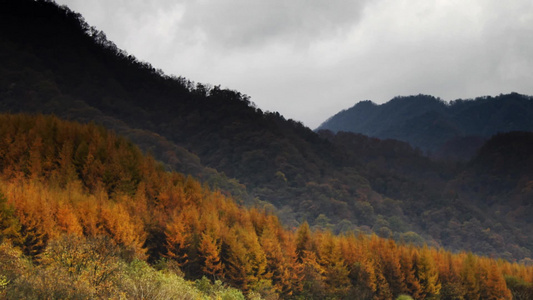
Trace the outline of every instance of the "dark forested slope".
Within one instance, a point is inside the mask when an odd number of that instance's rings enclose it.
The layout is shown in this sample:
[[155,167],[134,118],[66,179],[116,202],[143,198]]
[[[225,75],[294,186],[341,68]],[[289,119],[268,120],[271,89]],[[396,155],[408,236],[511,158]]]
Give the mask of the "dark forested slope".
[[402,200],[402,207],[405,213],[412,217],[412,224],[417,224],[429,232],[432,238],[454,249],[467,248],[479,253],[490,253],[510,259],[514,257],[531,257],[532,241],[529,233],[533,230],[532,208],[533,190],[533,132],[512,132],[498,134],[489,139],[469,162],[461,163],[431,160],[404,142],[393,140],[381,140],[354,133],[341,132],[334,134],[329,131],[319,131],[319,134],[361,161],[364,167],[362,173],[376,191],[390,198]]

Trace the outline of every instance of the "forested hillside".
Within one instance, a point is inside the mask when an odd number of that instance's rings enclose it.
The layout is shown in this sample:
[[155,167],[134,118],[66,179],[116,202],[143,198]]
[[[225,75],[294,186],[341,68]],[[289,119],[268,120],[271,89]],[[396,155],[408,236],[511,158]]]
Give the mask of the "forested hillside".
[[[466,100],[459,99],[448,103],[432,96],[424,95],[405,97],[397,97],[384,104],[378,105],[368,101],[361,102],[349,109],[339,112],[320,125],[318,129],[330,130],[334,132],[342,131],[358,133],[383,139],[395,139],[408,142],[413,146],[442,158],[451,157],[457,159],[468,160],[473,156],[484,140],[499,132],[522,131],[533,131],[533,101],[531,97],[514,93],[493,97],[489,96]],[[460,147],[453,147],[458,143]]]
[[[174,172],[167,172],[150,157],[146,157],[131,143],[100,126],[66,122],[50,116],[0,115],[1,152],[0,157],[0,295],[9,299],[73,298],[80,299],[108,298],[163,299],[182,297],[193,299],[244,299],[243,294],[250,299],[393,299],[403,294],[418,299],[480,299],[527,299],[532,296],[533,267],[461,253],[457,254],[432,248],[398,244],[393,241],[371,236],[349,234],[337,236],[327,231],[311,230],[306,222],[295,231],[284,229],[276,216],[259,209],[245,209],[220,193],[201,185],[198,181]],[[225,287],[224,282],[243,291]]]
[[[513,132],[499,134],[489,139],[474,158],[467,163],[452,163],[448,161],[434,161],[423,155],[406,143],[394,140],[381,140],[357,134],[343,132],[335,133],[320,130],[319,134],[361,161],[364,167],[362,173],[377,192],[394,199],[408,199],[401,204],[405,214],[411,217],[412,223],[426,228],[432,238],[452,249],[469,249],[478,253],[484,253],[506,258],[523,258],[525,263],[530,261],[532,240],[530,233],[533,229],[533,222],[529,216],[531,211],[533,156],[533,132]],[[390,222],[386,226],[398,227],[398,223]]]
[[[334,233],[375,234],[419,245],[426,243],[458,252],[464,250],[515,261],[529,262],[533,251],[530,219],[519,214],[528,210],[530,168],[524,168],[522,176],[504,176],[505,185],[493,184],[494,188],[511,186],[511,190],[491,190],[489,203],[488,191],[472,188],[485,185],[476,174],[486,174],[474,160],[470,163],[434,162],[404,142],[375,139],[360,135],[323,133],[317,134],[296,121],[286,119],[278,113],[260,111],[247,95],[217,86],[196,83],[181,77],[170,76],[118,48],[101,32],[85,23],[81,16],[50,1],[3,0],[0,12],[0,25],[5,28],[0,35],[0,111],[53,114],[63,119],[98,124],[126,137],[163,164],[159,169],[178,171],[186,175],[160,175],[182,178],[192,174],[207,189],[220,191],[221,197],[231,197],[239,203],[273,212],[287,229],[299,228],[306,220],[312,229],[330,230]],[[130,166],[119,156],[108,162],[123,166],[126,177],[122,181],[122,174],[104,173],[106,163],[87,166],[87,179],[80,180],[90,192],[105,191],[111,198],[115,194],[136,195],[140,178],[139,154],[127,154]],[[139,236],[136,241],[153,257],[165,250],[161,244],[162,232],[160,228],[157,235],[147,234],[146,242]],[[38,167],[46,178],[58,172],[47,162]],[[419,105],[403,107],[399,98],[393,111],[407,113]],[[19,170],[10,175],[28,174],[28,166],[7,166]],[[453,107],[464,107],[465,114],[475,101],[457,102]],[[446,111],[446,105],[436,99],[427,100]],[[496,170],[503,171],[506,157],[502,155]],[[507,96],[521,103],[526,97],[513,94]],[[165,202],[152,194],[151,199]],[[516,162],[528,166],[531,161]],[[473,122],[483,123],[481,116]],[[498,179],[487,177],[489,183]],[[473,138],[480,144],[485,141]]]
[[348,160],[330,143],[296,121],[284,119],[279,113],[265,113],[251,103],[247,96],[235,91],[195,83],[183,78],[168,76],[119,49],[100,32],[86,24],[81,16],[48,1],[6,1],[6,10],[2,11],[2,22],[12,30],[2,35],[2,50],[5,61],[1,68],[0,107],[3,111],[52,113],[63,118],[85,122],[94,121],[125,135],[173,169],[199,177],[213,187],[220,187],[250,204],[257,199],[267,201],[276,206],[287,225],[296,226],[303,220],[309,220],[313,225],[319,216],[323,226],[331,226],[345,220],[343,228],[354,229],[358,227],[371,228],[377,214],[392,215],[388,210],[373,203],[382,199],[359,174],[359,163]]

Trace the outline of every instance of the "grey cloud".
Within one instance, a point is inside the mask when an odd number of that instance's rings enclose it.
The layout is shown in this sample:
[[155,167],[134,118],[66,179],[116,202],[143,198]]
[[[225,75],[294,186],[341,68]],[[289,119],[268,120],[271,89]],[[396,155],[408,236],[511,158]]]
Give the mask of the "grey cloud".
[[294,1],[278,0],[265,1],[257,0],[229,0],[225,1],[213,0],[206,1],[182,1],[185,7],[185,14],[181,23],[185,28],[196,28],[204,33],[208,42],[225,48],[254,47],[259,47],[269,43],[287,43],[295,45],[307,45],[317,39],[339,34],[358,22],[366,1],[292,0]]
[[399,95],[426,93],[448,100],[511,92],[533,94],[533,3],[529,0],[474,0],[470,1],[384,0],[341,1],[307,0],[90,0],[56,0],[83,14],[89,23],[106,32],[107,36],[120,47],[170,74],[181,75],[195,81],[221,85],[248,94],[261,109],[276,111],[314,127],[341,109],[349,107],[358,101],[368,99],[380,103]]

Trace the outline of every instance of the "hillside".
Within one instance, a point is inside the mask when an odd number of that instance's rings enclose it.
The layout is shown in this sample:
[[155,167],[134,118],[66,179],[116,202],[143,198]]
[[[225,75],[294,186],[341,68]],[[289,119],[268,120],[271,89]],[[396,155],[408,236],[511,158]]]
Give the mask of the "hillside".
[[[254,203],[256,199],[268,201],[281,210],[286,224],[296,227],[304,218],[312,222],[323,212],[334,225],[344,219],[354,223],[359,212],[358,206],[363,200],[377,197],[363,177],[359,176],[356,163],[346,164],[341,153],[302,124],[282,117],[279,113],[265,113],[251,103],[249,97],[239,92],[192,82],[186,79],[166,75],[119,49],[100,32],[86,24],[81,16],[49,2],[37,1],[7,1],[8,9],[2,11],[2,23],[13,29],[2,36],[2,50],[5,61],[1,68],[0,109],[9,112],[30,112],[51,113],[66,119],[84,122],[93,121],[125,135],[172,169],[199,177],[213,187],[220,187],[234,195],[241,195],[245,203]],[[362,225],[371,225],[373,211],[370,219],[358,222]]]
[[[0,35],[0,110],[13,113],[18,112],[53,114],[63,119],[98,124],[126,137],[163,164],[162,169],[177,171],[198,178],[201,183],[243,204],[259,207],[275,213],[286,228],[298,228],[307,221],[313,229],[331,230],[335,233],[348,232],[379,235],[420,245],[426,243],[456,251],[466,250],[516,261],[531,259],[533,248],[527,219],[515,218],[511,222],[503,213],[496,214],[483,201],[482,194],[472,191],[458,195],[459,174],[466,170],[463,164],[434,162],[404,142],[374,139],[362,135],[315,133],[298,122],[286,119],[278,113],[262,111],[251,102],[249,97],[236,91],[194,82],[184,78],[167,75],[120,49],[105,38],[105,34],[86,24],[81,16],[50,1],[2,1],[0,21],[3,28],[11,28]],[[404,115],[420,106],[414,96],[413,105],[403,108],[399,99],[396,107],[388,112],[402,111]],[[520,211],[517,202],[510,202],[505,211]],[[445,111],[447,106],[434,99],[429,102]]]
[[[455,163],[431,160],[404,142],[393,140],[381,140],[347,132],[334,133],[320,130],[319,134],[345,150],[348,154],[359,159],[366,171],[362,172],[377,192],[393,199],[404,199],[401,206],[405,214],[411,218],[411,224],[426,228],[432,238],[442,245],[455,249],[469,249],[478,253],[483,253],[511,259],[515,257],[531,257],[531,238],[529,233],[533,228],[533,222],[529,216],[531,211],[531,182],[533,166],[533,132],[514,132],[498,134],[487,141],[473,159],[466,163]],[[399,225],[389,221],[388,226],[396,227]]]
[[499,132],[522,131],[533,131],[533,101],[531,97],[514,93],[492,97],[481,97],[470,100],[457,100],[447,103],[435,97],[424,95],[405,97],[397,97],[384,104],[378,105],[368,101],[359,102],[351,108],[340,112],[329,119],[319,126],[317,130],[330,130],[334,132],[343,131],[358,133],[383,139],[395,139],[408,142],[413,146],[434,154],[438,157],[449,157],[457,159],[467,160],[473,156],[484,140]]
[[[93,299],[97,298],[162,299],[185,297],[192,299],[246,299],[314,299],[353,299],[354,295],[362,299],[394,299],[402,294],[412,296],[416,299],[458,299],[507,299],[532,296],[533,268],[464,253],[455,254],[433,248],[397,244],[393,241],[375,237],[348,235],[336,236],[322,230],[312,231],[305,222],[295,231],[285,230],[274,215],[261,210],[244,208],[217,191],[213,191],[191,178],[178,173],[164,171],[161,166],[125,139],[94,124],[85,125],[63,121],[51,116],[0,115],[1,153],[0,162],[0,296],[10,299]],[[243,292],[227,287],[225,282]]]
[[533,222],[530,216],[533,182],[532,172],[533,168],[533,132],[513,132],[504,134],[498,134],[491,139],[480,149],[478,154],[466,167],[453,182],[453,188],[465,191],[465,198],[472,198],[483,199],[482,203],[493,207],[501,213],[506,213],[513,217],[513,222],[526,221],[529,225]]

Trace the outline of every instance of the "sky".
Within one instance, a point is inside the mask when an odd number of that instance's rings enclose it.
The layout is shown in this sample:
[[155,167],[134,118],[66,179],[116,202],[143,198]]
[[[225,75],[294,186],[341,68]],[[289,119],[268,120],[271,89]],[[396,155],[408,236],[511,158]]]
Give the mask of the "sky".
[[182,76],[195,82],[220,86],[246,94],[262,111],[276,111],[313,129],[338,112],[364,100],[383,103],[397,96],[428,94],[446,100],[465,99],[511,92],[533,95],[533,0],[238,0],[55,0],[60,4],[80,13],[90,25],[106,33],[107,38],[120,48],[170,75]]

